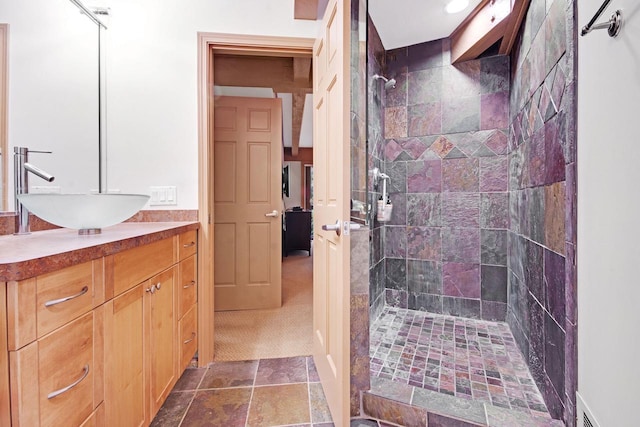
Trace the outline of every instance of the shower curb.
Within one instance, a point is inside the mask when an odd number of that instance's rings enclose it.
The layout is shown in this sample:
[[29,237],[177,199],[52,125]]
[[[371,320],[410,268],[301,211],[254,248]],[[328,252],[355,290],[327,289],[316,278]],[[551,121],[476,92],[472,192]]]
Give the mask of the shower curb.
[[362,406],[364,415],[397,425],[409,427],[514,427],[565,427],[564,421],[534,416],[522,412],[498,407],[482,402],[464,399],[437,392],[423,389],[381,378],[371,377],[371,390],[363,392],[362,399]]

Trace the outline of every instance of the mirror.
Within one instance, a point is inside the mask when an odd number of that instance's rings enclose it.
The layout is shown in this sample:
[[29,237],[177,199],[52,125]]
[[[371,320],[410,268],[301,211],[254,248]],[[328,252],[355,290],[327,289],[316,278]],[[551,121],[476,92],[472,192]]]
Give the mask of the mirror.
[[291,209],[295,207],[302,207],[302,165],[300,161],[283,161],[283,168],[287,170],[288,184],[288,193],[283,195],[284,204],[286,209]]
[[48,183],[30,173],[29,180],[29,192],[87,193],[98,189],[100,164],[99,147],[99,27],[68,0],[31,0],[27,2],[4,1],[0,13],[0,23],[8,25],[8,46],[7,65],[2,72],[7,71],[7,106],[3,113],[7,118],[7,150],[3,150],[2,165],[7,181],[0,188],[6,188],[6,206],[0,206],[0,210],[14,210],[13,159],[13,147],[20,146],[39,151],[51,151],[53,154],[29,153],[29,162],[55,176],[55,181]]

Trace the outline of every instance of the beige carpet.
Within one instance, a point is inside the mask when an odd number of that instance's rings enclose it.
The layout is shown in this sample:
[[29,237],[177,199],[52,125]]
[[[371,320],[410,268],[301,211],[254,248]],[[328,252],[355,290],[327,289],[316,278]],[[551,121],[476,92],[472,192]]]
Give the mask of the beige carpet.
[[305,252],[293,252],[284,258],[282,266],[282,284],[283,304],[281,308],[275,309],[216,312],[214,319],[214,361],[234,361],[312,355],[312,258]]

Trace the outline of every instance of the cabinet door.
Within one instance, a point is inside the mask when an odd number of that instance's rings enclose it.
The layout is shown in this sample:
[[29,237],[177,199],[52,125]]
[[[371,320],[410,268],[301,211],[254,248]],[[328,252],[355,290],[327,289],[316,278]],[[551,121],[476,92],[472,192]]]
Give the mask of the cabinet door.
[[144,362],[144,346],[143,335],[144,315],[143,304],[145,289],[143,283],[115,298],[105,304],[105,380],[106,387],[105,400],[106,426],[141,426],[145,425]]
[[177,353],[176,338],[177,320],[175,316],[175,284],[177,280],[177,268],[173,267],[150,279],[147,288],[153,290],[145,295],[147,311],[148,345],[147,351],[149,368],[148,373],[150,381],[150,412],[151,418],[155,415],[170,392],[177,379]]

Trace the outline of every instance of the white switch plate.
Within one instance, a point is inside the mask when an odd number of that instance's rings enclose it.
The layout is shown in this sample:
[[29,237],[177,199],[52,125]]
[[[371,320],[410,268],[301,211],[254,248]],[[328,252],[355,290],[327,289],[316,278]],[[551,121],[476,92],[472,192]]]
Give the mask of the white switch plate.
[[151,196],[149,206],[158,206],[177,205],[177,186],[151,186],[150,189],[150,194]]

